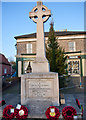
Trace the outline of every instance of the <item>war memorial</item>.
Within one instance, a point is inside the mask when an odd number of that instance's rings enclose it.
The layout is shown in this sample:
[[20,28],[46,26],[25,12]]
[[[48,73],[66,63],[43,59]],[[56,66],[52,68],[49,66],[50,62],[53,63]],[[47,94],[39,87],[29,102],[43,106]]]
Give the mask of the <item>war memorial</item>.
[[[30,107],[30,115],[32,114],[31,118],[32,117],[34,117],[33,113],[35,113],[35,117],[37,117],[37,118],[45,116],[45,112],[48,107],[53,105],[54,106],[59,106],[59,86],[58,73],[54,73],[49,71],[49,64],[47,58],[46,60],[45,49],[44,34],[43,23],[46,22],[51,15],[51,11],[45,6],[41,3],[43,2],[38,1],[37,4],[37,6],[33,8],[31,12],[30,11],[29,16],[36,24],[37,22],[37,47],[36,49],[37,53],[36,58],[32,65],[33,67],[32,73],[28,73],[24,75],[21,76],[21,104],[25,105],[29,107]],[[42,10],[44,9],[45,11]],[[42,17],[45,16],[44,18]],[[37,16],[37,20],[36,18]]]
[[[66,107],[67,106],[71,106],[67,109],[72,109],[74,113],[72,113],[76,115],[76,111],[77,109],[77,111],[80,116],[80,112],[78,108],[76,107],[75,102],[73,103],[70,102],[75,100],[69,95],[65,98],[67,98],[66,101],[68,103],[65,103],[65,99],[64,98],[60,98],[59,91],[59,84],[58,73],[50,72],[49,63],[46,57],[45,50],[45,46],[44,29],[44,23],[47,22],[47,21],[51,15],[51,11],[45,6],[43,4],[41,1],[38,1],[37,4],[37,6],[33,8],[31,12],[29,12],[29,18],[34,21],[37,25],[37,32],[36,36],[37,40],[36,45],[36,55],[35,59],[32,63],[32,68],[33,68],[31,73],[28,73],[21,75],[21,104],[26,106],[28,108],[29,112],[28,118],[38,118],[38,119],[42,118],[42,119],[46,118],[46,114],[45,114],[48,109],[51,109],[51,117],[57,111],[55,110],[50,108],[50,106],[53,107],[51,106],[55,107],[54,106],[58,109],[60,109],[60,114],[62,111],[63,107],[65,107],[64,109],[63,111],[65,112],[67,108]],[[71,103],[76,109],[72,108]],[[58,118],[59,116],[59,111],[57,114]],[[63,104],[63,106],[60,106],[60,104]],[[61,119],[62,117],[62,113],[60,117]],[[77,118],[77,116],[74,117]]]

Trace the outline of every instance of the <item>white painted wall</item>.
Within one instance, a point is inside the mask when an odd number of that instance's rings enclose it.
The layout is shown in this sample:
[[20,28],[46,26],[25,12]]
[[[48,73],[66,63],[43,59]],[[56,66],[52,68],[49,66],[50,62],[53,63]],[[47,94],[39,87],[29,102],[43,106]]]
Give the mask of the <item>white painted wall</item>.
[[21,65],[22,65],[20,60],[19,62],[18,60],[18,77],[21,77]]

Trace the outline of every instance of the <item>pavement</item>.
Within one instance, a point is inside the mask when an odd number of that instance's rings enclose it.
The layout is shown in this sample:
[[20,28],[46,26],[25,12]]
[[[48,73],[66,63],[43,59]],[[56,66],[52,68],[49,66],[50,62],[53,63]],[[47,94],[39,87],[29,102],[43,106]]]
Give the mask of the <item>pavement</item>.
[[[65,103],[67,104],[63,105],[60,105],[62,106],[58,107],[60,111],[61,112],[63,108],[63,107],[67,106],[71,106],[75,108],[76,109],[78,114],[81,114],[81,112],[76,103],[76,97],[79,101],[81,105],[82,103],[83,107],[85,106],[84,97],[86,98],[86,94],[84,94],[84,88],[75,87],[73,88],[63,89],[59,91],[63,94],[64,94],[65,99]],[[1,113],[6,106],[10,104],[14,106],[15,108],[17,104],[20,103],[21,97],[20,92],[21,84],[22,83],[18,82],[17,83],[8,88],[3,91],[2,92],[2,99],[5,100],[6,104],[4,106],[0,107],[0,118],[2,114]]]

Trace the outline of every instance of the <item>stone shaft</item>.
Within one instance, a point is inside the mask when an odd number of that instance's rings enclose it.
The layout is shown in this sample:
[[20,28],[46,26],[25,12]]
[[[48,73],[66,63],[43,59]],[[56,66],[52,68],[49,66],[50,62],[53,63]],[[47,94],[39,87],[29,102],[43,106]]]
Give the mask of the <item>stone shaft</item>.
[[[48,9],[46,6],[42,5],[42,3],[40,0],[38,3],[37,1],[37,6],[33,8],[31,12],[30,11],[29,16],[36,24],[37,22],[37,42],[36,55],[36,59],[32,66],[33,68],[32,72],[49,72],[49,66],[48,62],[46,58],[45,51],[45,47],[44,32],[44,28],[43,23],[46,22],[51,14],[51,11],[49,10]],[[44,8],[44,12],[43,10]]]
[[45,48],[44,37],[44,33],[43,22],[41,18],[42,17],[40,17],[37,24],[37,57],[43,57],[44,59],[45,55]]

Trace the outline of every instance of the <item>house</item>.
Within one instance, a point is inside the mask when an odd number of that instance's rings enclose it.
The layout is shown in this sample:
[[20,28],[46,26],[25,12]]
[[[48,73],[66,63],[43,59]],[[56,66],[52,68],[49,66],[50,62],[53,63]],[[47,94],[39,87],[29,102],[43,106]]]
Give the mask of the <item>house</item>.
[[0,52],[0,76],[4,76],[11,75],[12,69],[12,67],[10,63],[6,57],[2,54]]
[[[69,56],[67,58],[68,69],[67,67],[68,73],[69,75],[74,78],[75,81],[75,78],[80,77],[86,77],[86,66],[85,68],[86,64],[86,32],[82,31],[69,31],[65,30],[67,31],[57,31],[55,32],[56,38],[59,44],[65,51],[65,55]],[[17,71],[18,76],[22,76],[20,75],[28,72],[27,71],[29,65],[32,66],[32,63],[34,60],[36,56],[36,43],[37,39],[36,37],[36,33],[31,33],[33,34],[30,34],[18,36],[15,37],[16,41],[17,53],[16,57]],[[45,32],[45,41],[47,44],[48,36],[49,32]],[[34,69],[32,67],[30,68]]]

